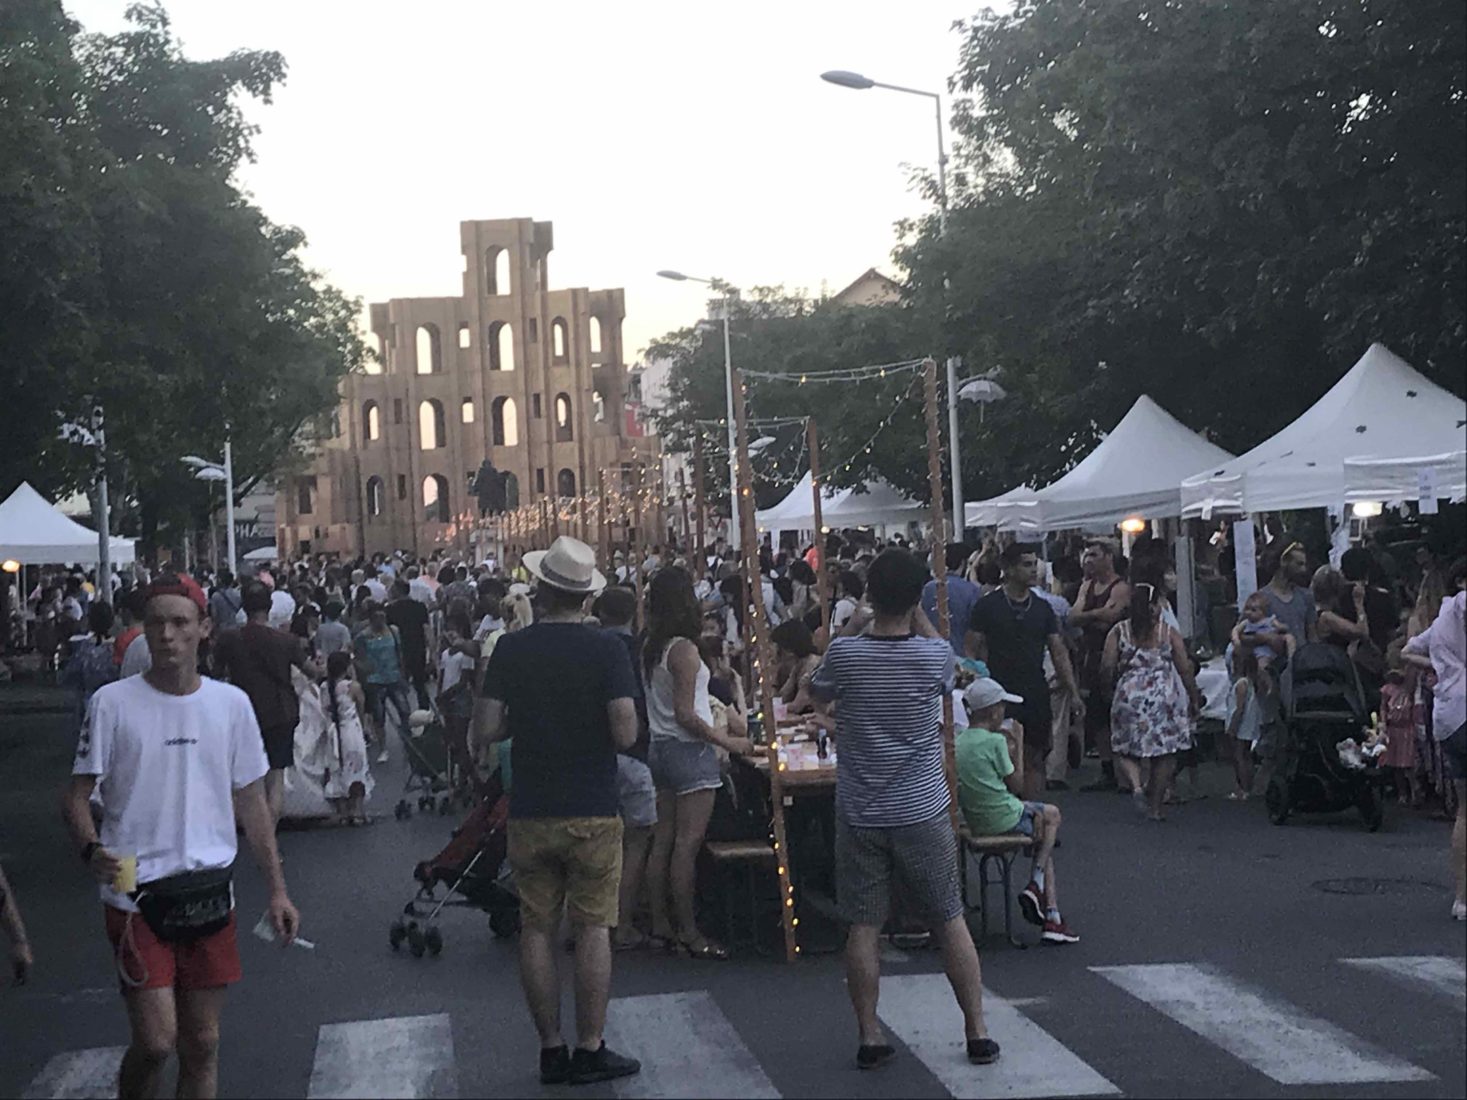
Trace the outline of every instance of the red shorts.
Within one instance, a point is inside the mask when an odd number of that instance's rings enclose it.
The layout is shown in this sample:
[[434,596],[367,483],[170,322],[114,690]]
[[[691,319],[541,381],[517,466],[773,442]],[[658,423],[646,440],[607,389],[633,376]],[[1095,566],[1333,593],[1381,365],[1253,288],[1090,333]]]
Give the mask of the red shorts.
[[187,943],[168,943],[159,940],[140,913],[128,913],[110,906],[104,906],[106,931],[118,966],[122,990],[174,988],[185,990],[216,988],[239,981],[242,974],[237,942],[235,913],[231,913],[228,925],[213,934]]

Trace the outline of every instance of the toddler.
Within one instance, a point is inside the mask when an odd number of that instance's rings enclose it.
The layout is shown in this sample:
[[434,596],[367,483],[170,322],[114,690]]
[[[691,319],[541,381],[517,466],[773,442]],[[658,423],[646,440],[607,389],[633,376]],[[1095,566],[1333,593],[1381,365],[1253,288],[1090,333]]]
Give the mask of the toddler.
[[1261,638],[1253,647],[1259,669],[1266,672],[1279,657],[1282,648],[1285,655],[1292,656],[1297,643],[1286,625],[1270,613],[1270,608],[1266,596],[1260,591],[1250,595],[1244,603],[1243,620],[1239,625],[1240,636]]

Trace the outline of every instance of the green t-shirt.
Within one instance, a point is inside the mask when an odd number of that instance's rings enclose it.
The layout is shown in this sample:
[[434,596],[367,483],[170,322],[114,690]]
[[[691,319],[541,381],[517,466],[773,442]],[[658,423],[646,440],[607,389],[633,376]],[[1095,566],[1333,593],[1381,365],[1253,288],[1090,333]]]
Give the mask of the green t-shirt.
[[1004,781],[1014,770],[1003,733],[970,727],[957,735],[955,748],[959,803],[970,832],[976,836],[991,836],[1007,833],[1017,826],[1023,810],[1022,802],[1009,791]]

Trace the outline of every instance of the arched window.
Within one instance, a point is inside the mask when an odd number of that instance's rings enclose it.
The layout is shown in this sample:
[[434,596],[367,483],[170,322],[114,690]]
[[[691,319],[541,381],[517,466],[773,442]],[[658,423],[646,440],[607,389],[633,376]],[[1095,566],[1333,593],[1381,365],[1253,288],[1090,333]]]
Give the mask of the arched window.
[[491,435],[493,446],[516,446],[518,442],[517,408],[514,398],[503,396],[495,399],[491,407]]
[[514,350],[511,325],[506,322],[493,322],[488,329],[489,369],[495,371],[515,371]]
[[485,293],[490,296],[507,295],[511,292],[510,257],[508,250],[498,246],[487,249],[485,257]]
[[598,389],[593,391],[593,418],[596,423],[604,423],[607,419],[605,398],[601,390]]
[[377,476],[371,476],[366,483],[366,511],[368,519],[382,515],[384,506],[385,492],[383,480]]
[[363,407],[363,432],[364,442],[371,442],[379,439],[381,435],[381,413],[377,401],[367,401]]
[[437,399],[428,399],[420,403],[419,414],[420,448],[425,451],[443,448],[447,445],[447,438],[445,416],[442,405]]
[[418,374],[427,374],[440,373],[442,369],[441,337],[437,325],[425,324],[418,327],[416,335],[416,369]]
[[450,510],[447,479],[441,474],[430,474],[423,479],[423,495],[424,517],[426,522],[446,523],[450,521]]
[[475,422],[475,410],[474,403],[472,398],[466,397],[461,401],[461,422],[465,424],[471,424]]
[[568,327],[564,318],[556,317],[552,323],[552,342],[553,362],[562,363],[568,362],[569,356],[569,346]]
[[593,315],[590,320],[590,351],[592,355],[598,356],[604,351],[603,332],[603,326],[600,318]]
[[364,361],[364,372],[369,375],[381,375],[388,361],[388,347],[383,335],[377,333],[375,355],[369,352]]
[[557,478],[557,497],[571,498],[576,496],[576,481],[574,472],[566,467],[559,471]]
[[519,507],[520,500],[517,476],[513,472],[505,471],[504,476],[505,498],[507,510],[513,510]]
[[471,331],[470,326],[466,323],[460,323],[458,327],[458,346],[462,349],[466,349],[471,347]]
[[557,395],[554,406],[555,420],[555,439],[558,443],[573,440],[572,406],[568,394],[562,393]]

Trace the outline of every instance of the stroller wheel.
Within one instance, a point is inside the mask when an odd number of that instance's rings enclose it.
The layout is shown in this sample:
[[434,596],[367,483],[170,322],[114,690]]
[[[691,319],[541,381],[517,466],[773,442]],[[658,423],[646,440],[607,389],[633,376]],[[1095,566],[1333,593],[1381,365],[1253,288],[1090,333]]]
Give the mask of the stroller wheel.
[[424,933],[416,922],[409,922],[407,929],[407,940],[410,952],[415,958],[420,958],[424,955],[426,948]]
[[1366,783],[1362,788],[1357,801],[1357,805],[1363,821],[1369,832],[1379,831],[1383,823],[1384,807],[1384,801],[1379,790],[1371,783]]
[[440,954],[443,948],[443,938],[440,930],[435,926],[427,929],[424,937],[426,948],[431,955],[436,956]]
[[1281,774],[1276,774],[1270,779],[1264,794],[1265,805],[1270,822],[1276,825],[1282,825],[1287,821],[1290,811],[1289,801],[1291,793],[1288,781]]
[[406,799],[401,799],[396,805],[394,810],[395,816],[399,821],[404,820],[411,816],[412,811],[410,805]]
[[392,923],[389,932],[389,943],[392,950],[397,952],[407,935],[406,927],[401,920],[397,920]]
[[520,916],[517,910],[507,909],[491,911],[489,917],[491,932],[498,938],[510,938],[518,932],[520,927]]

